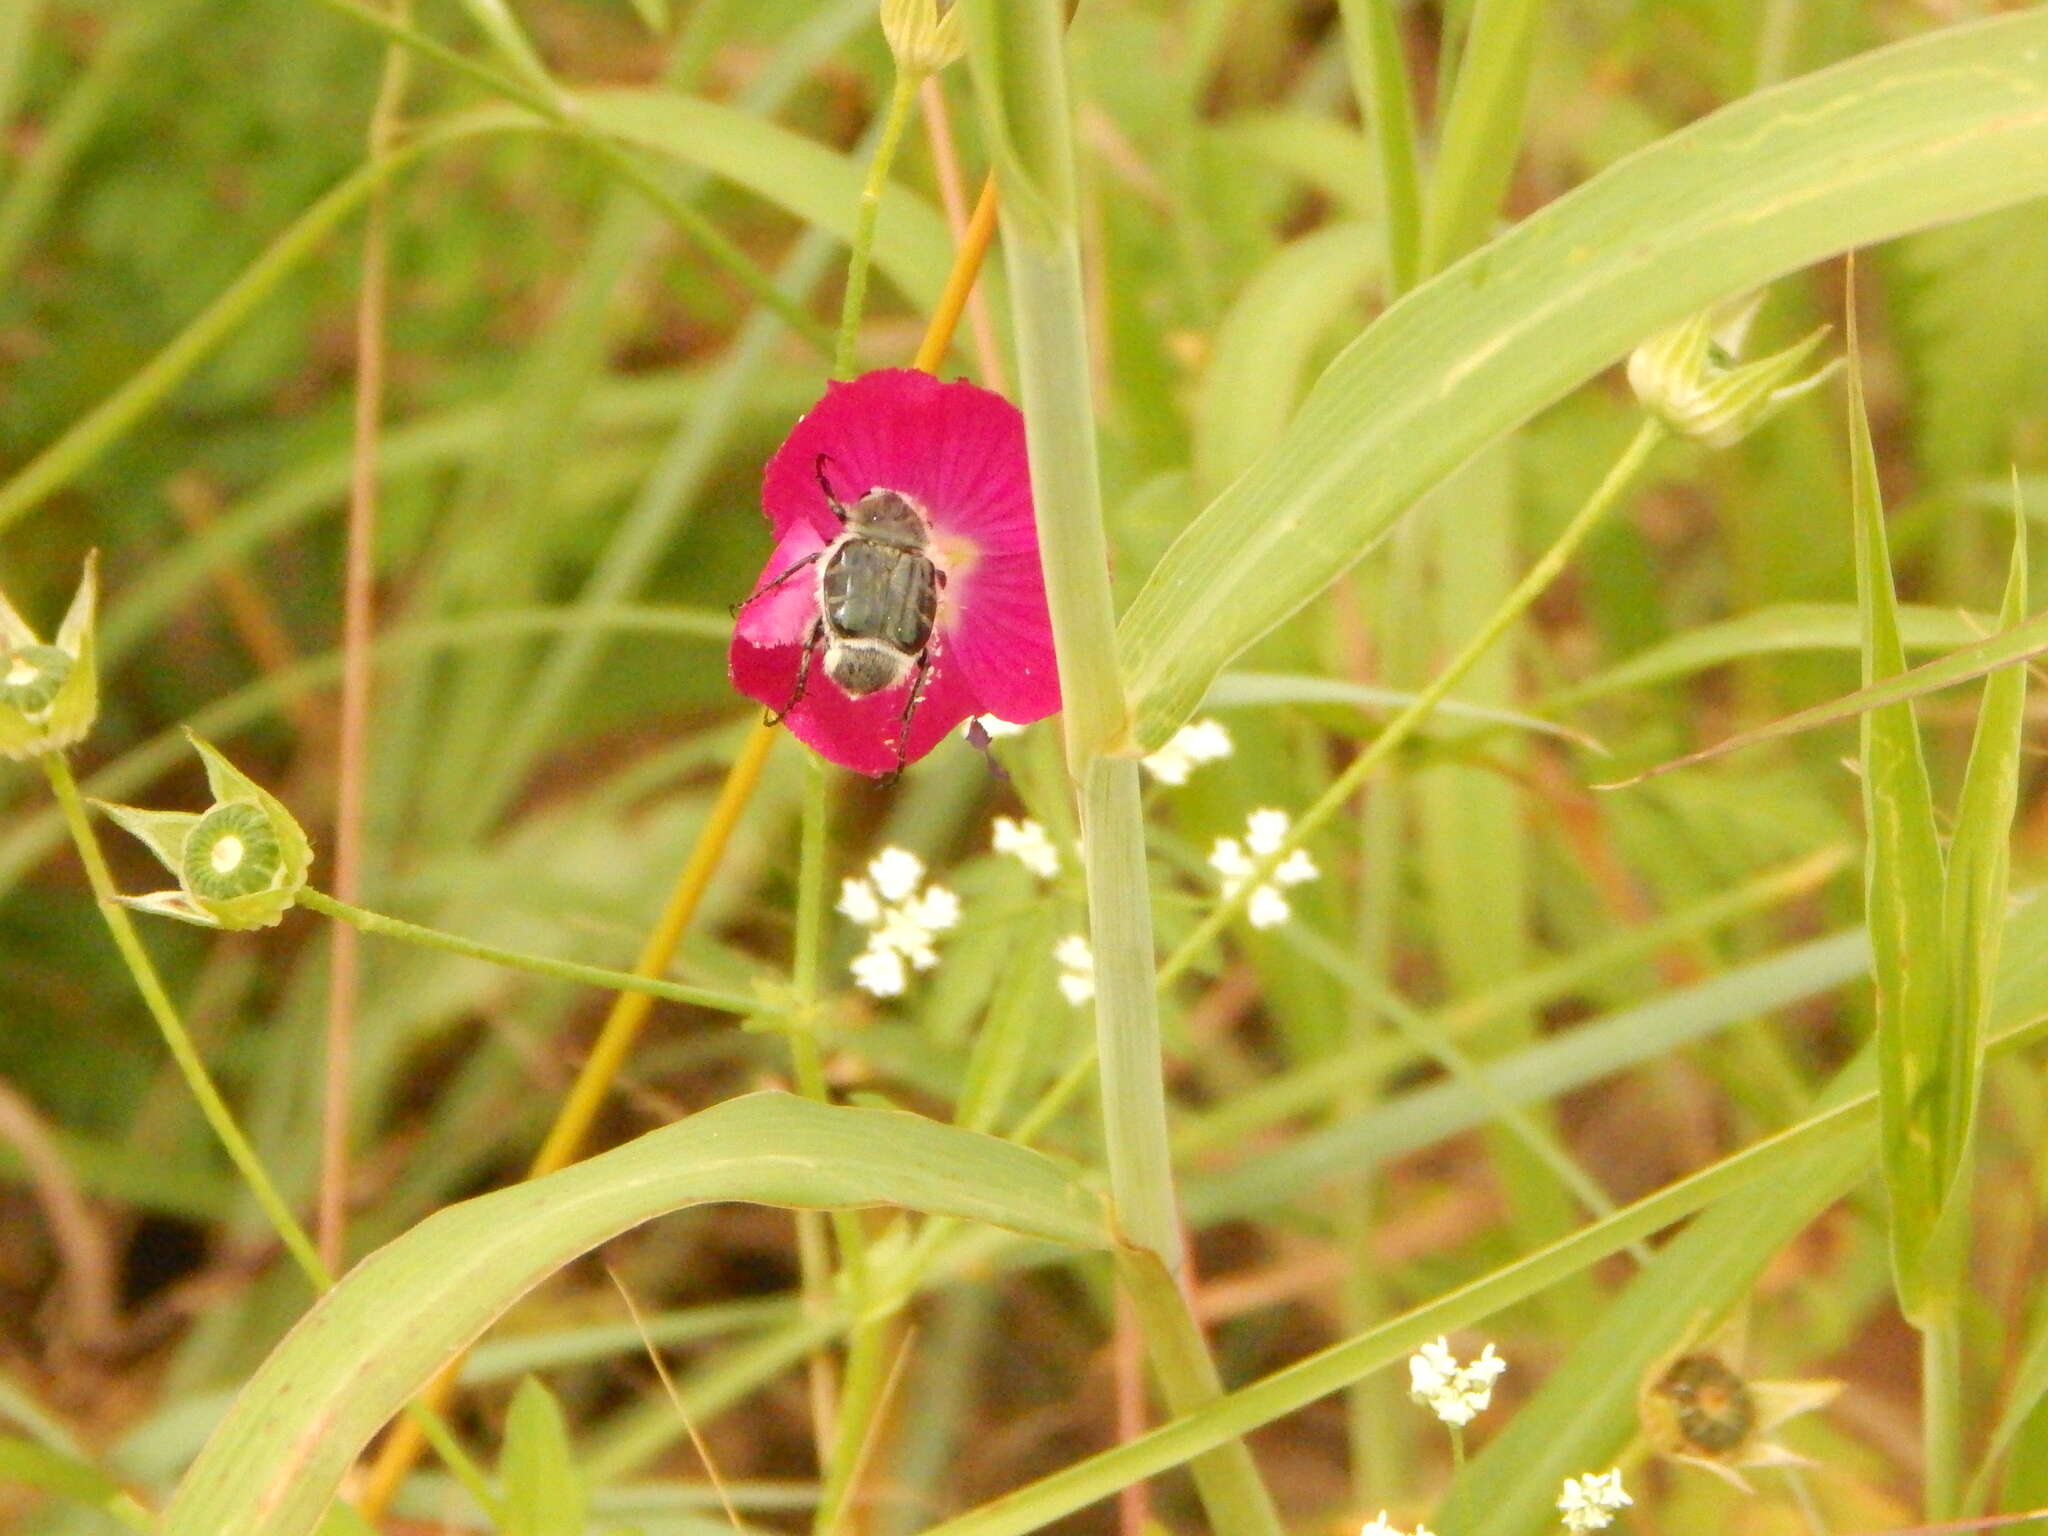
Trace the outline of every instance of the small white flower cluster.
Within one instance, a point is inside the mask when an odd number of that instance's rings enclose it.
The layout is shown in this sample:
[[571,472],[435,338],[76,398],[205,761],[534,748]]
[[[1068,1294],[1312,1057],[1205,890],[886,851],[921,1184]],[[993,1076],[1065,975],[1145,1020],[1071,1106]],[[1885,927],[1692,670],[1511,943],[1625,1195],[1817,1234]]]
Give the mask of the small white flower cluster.
[[1058,851],[1041,825],[1032,819],[1014,820],[1003,815],[994,819],[992,830],[992,845],[995,852],[1013,856],[1028,869],[1042,878],[1050,879],[1057,874],[1060,862]]
[[1230,757],[1234,746],[1226,729],[1214,719],[1203,719],[1182,727],[1157,751],[1142,759],[1142,765],[1156,780],[1171,787],[1185,784],[1196,766]]
[[[1227,899],[1235,894],[1251,875],[1258,861],[1276,852],[1287,837],[1291,821],[1286,812],[1275,809],[1262,809],[1251,812],[1244,841],[1229,837],[1218,839],[1207,861],[1222,877],[1222,893]],[[1273,871],[1268,882],[1253,888],[1245,911],[1254,928],[1269,929],[1287,922],[1292,910],[1281,890],[1318,878],[1319,871],[1305,850],[1295,849]]]
[[1060,969],[1058,984],[1060,991],[1073,1006],[1080,1007],[1092,1000],[1095,994],[1095,969],[1091,946],[1085,936],[1077,933],[1065,937],[1054,948],[1054,958]]
[[960,915],[959,899],[946,887],[924,884],[925,865],[913,852],[887,846],[869,863],[866,877],[844,879],[836,910],[871,931],[867,946],[849,965],[856,984],[876,997],[899,997],[906,989],[909,970],[927,971],[937,963],[935,936],[956,926]]
[[[1402,1533],[1388,1522],[1386,1510],[1382,1510],[1374,1519],[1365,1523],[1361,1528],[1360,1536],[1402,1536]],[[1426,1527],[1418,1524],[1411,1536],[1434,1536]]]
[[1604,1529],[1611,1524],[1615,1513],[1634,1502],[1624,1489],[1618,1468],[1605,1473],[1566,1479],[1557,1504],[1564,1526],[1576,1536]]
[[1410,1357],[1411,1399],[1428,1407],[1444,1423],[1458,1428],[1470,1423],[1479,1412],[1489,1407],[1494,1384],[1507,1367],[1507,1362],[1496,1355],[1494,1346],[1488,1342],[1479,1358],[1462,1366],[1448,1350],[1446,1339],[1440,1338]]

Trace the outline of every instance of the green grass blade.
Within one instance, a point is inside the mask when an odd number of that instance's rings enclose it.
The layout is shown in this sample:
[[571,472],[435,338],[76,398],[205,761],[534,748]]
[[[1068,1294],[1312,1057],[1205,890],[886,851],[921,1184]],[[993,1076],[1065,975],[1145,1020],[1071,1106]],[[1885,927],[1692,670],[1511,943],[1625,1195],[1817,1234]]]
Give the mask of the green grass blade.
[[1415,284],[1420,268],[1422,218],[1416,118],[1408,67],[1394,0],[1338,0],[1354,93],[1376,151],[1390,295],[1397,297]]
[[[1921,1314],[1925,1303],[1925,1260],[1956,1148],[1942,1107],[1953,1097],[1952,1018],[1943,937],[1944,871],[1929,780],[1912,705],[1901,700],[1864,711],[1861,720],[1862,789],[1866,824],[1866,923],[1871,940],[1883,1130],[1883,1165],[1891,1206],[1892,1257],[1902,1305],[1910,1317]],[[1905,670],[1874,450],[1864,400],[1859,342],[1852,301],[1849,322],[1849,425],[1857,588],[1864,621],[1863,672],[1866,684],[1888,681]]]
[[1300,398],[1314,351],[1336,321],[1358,308],[1362,285],[1379,265],[1364,221],[1345,221],[1320,229],[1281,249],[1249,279],[1216,330],[1194,413],[1196,479],[1205,495],[1219,491],[1279,439]]
[[569,1260],[656,1215],[701,1202],[739,1200],[811,1210],[889,1205],[995,1224],[1062,1245],[1102,1249],[1109,1241],[1099,1202],[1048,1158],[1010,1144],[896,1111],[830,1108],[782,1095],[758,1094],[732,1100],[556,1174],[446,1208],[359,1264],[302,1321],[255,1374],[189,1473],[164,1516],[162,1536],[300,1536],[313,1529],[361,1447],[433,1374],[525,1293]]
[[1468,28],[1454,91],[1442,125],[1438,153],[1430,187],[1420,269],[1424,275],[1439,271],[1485,240],[1516,166],[1526,108],[1537,26],[1543,10],[1542,0],[1479,0]]
[[[1981,1080],[1981,1042],[1993,999],[2009,895],[2010,843],[2019,786],[2028,675],[2025,667],[2011,666],[1992,673],[1986,683],[1950,843],[1944,911],[1945,942],[1953,1009],[1947,1046],[1941,1119],[1952,1158],[1940,1198],[1943,1204],[1966,1197],[1966,1169]],[[2008,580],[2000,617],[2007,630],[2018,625],[2025,615],[2028,593],[2026,521],[2017,515]]]
[[1371,547],[1400,513],[1479,449],[1583,383],[1661,326],[1832,253],[2048,193],[2048,13],[2030,12],[1937,32],[1744,99],[1633,155],[1460,262],[1395,305],[1330,366],[1284,436],[1179,536],[1126,613],[1121,632],[1139,743],[1155,749],[1192,711],[1210,681],[1235,654],[1303,605]]
[[498,1469],[504,1504],[503,1536],[583,1536],[588,1502],[583,1478],[575,1459],[566,1419],[554,1396],[536,1379],[528,1376],[517,1389],[507,1416]]
[[[1711,747],[1671,760],[1622,783],[1632,783],[1698,764],[1757,745],[1889,709],[1909,709],[1911,700],[1989,675],[2016,674],[2024,678],[2024,664],[2048,651],[2048,616],[2042,614],[1916,668],[1903,670],[1848,694],[1730,738]],[[1903,653],[1908,625],[1894,622]],[[1942,627],[1930,622],[1925,633],[1931,636]],[[1954,622],[1967,625],[1968,619],[1957,617]]]
[[[1857,652],[1861,643],[1859,609],[1849,603],[1783,603],[1684,630],[1592,676],[1543,697],[1542,709],[1554,714],[1599,698],[1657,686],[1739,660],[1820,651]],[[1902,605],[1899,611],[1901,640],[1908,652],[1944,651],[1973,645],[1993,627],[1990,618],[1920,605]],[[1709,750],[1728,750],[1726,743]]]

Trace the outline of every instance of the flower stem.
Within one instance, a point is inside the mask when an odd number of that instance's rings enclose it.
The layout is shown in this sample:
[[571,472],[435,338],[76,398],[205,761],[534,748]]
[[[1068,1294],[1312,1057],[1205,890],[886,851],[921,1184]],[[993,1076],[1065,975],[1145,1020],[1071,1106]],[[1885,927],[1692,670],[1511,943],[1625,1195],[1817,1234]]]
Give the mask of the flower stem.
[[881,200],[888,181],[888,175],[916,99],[919,76],[899,67],[895,72],[883,129],[862,188],[850,253],[841,317],[834,354],[834,377],[846,380],[857,372],[856,341],[865,302],[872,251]]
[[1957,1517],[1962,1475],[1962,1367],[1960,1321],[1955,1303],[1946,1301],[1921,1321],[1922,1348],[1923,1512],[1929,1522],[1943,1522]]
[[1159,969],[1158,984],[1163,987],[1185,973],[1204,950],[1240,912],[1251,894],[1299,846],[1346,803],[1359,787],[1424,723],[1432,712],[1558,575],[1582,543],[1620,499],[1667,431],[1655,418],[1645,420],[1603,480],[1554,541],[1459,652],[1374,739],[1293,824],[1278,846],[1260,859],[1232,896],[1224,897]]
[[133,981],[201,1111],[280,1241],[316,1291],[324,1291],[333,1281],[303,1226],[297,1220],[217,1089],[123,906],[71,771],[61,753],[49,752],[40,758],[113,941]]
[[767,1005],[754,997],[664,981],[655,977],[581,964],[498,947],[365,909],[310,887],[299,892],[299,904],[361,931],[555,979],[598,987],[623,994],[663,1000],[744,1016],[764,1011]]
[[[1170,1153],[1156,991],[1150,890],[1137,761],[1116,754],[1128,738],[1128,709],[1120,673],[1099,478],[1079,244],[1071,113],[1063,49],[1064,9],[1056,0],[1014,0],[965,10],[971,60],[988,122],[987,140],[1003,144],[1004,253],[1011,280],[1029,465],[1060,679],[1069,771],[1079,792],[1089,916],[1095,961],[1101,1122],[1108,1155],[1113,1221],[1130,1250],[1121,1266],[1159,1382],[1178,1413],[1215,1400],[1222,1392],[1200,1328],[1178,1283],[1184,1259]],[[1269,1536],[1281,1527],[1247,1446],[1240,1440],[1200,1459],[1194,1471],[1211,1527],[1220,1536]]]

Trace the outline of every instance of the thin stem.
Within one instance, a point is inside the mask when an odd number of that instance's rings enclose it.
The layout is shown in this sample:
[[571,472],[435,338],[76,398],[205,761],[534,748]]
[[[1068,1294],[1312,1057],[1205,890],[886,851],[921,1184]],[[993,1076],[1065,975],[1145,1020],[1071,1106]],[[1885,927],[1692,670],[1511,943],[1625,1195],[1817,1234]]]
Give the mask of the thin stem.
[[[378,475],[384,395],[386,318],[389,270],[389,189],[381,183],[371,195],[366,215],[356,327],[357,362],[351,470],[343,581],[343,661],[334,824],[334,881],[338,900],[354,903],[362,890],[362,833],[371,697]],[[356,928],[345,923],[333,930],[330,948],[317,1231],[321,1254],[330,1270],[340,1271],[345,1255],[354,1022],[360,993]],[[410,56],[395,43],[387,45],[379,89],[366,132],[367,157],[373,162],[387,155],[397,134]],[[401,20],[407,14],[407,0],[395,0],[394,11]]]
[[1326,822],[1427,719],[1433,710],[1535,601],[1624,494],[1666,432],[1660,422],[1647,418],[1593,493],[1496,610],[1450,662],[1297,819],[1279,846],[1261,859],[1233,895],[1225,896],[1160,967],[1158,981],[1162,987],[1184,974],[1206,948],[1242,910],[1252,891],[1269,879],[1286,857]]
[[998,225],[997,183],[992,175],[986,179],[960,242],[956,262],[912,366],[934,374],[943,362],[962,311],[975,294],[975,280]]
[[[789,1022],[788,1039],[798,1091],[818,1102],[828,1102],[828,1088],[814,1030],[819,999],[824,933],[830,783],[824,759],[807,753],[801,822],[792,979],[795,1003]],[[806,1311],[815,1318],[825,1316],[832,1307],[833,1289],[826,1217],[818,1211],[796,1213],[801,1288]],[[809,1357],[809,1383],[817,1460],[821,1469],[834,1469],[838,1460],[837,1443],[846,1418],[841,1415],[831,1353],[821,1348]]]
[[1962,1479],[1963,1441],[1963,1367],[1959,1308],[1949,1301],[1922,1320],[1922,1420],[1924,1457],[1923,1512],[1929,1522],[1945,1521],[1957,1516]]
[[123,906],[71,771],[61,752],[44,753],[40,760],[85,869],[90,885],[120,956],[202,1113],[282,1244],[317,1292],[331,1285],[331,1277],[303,1226],[297,1220],[218,1091]]
[[657,999],[738,1015],[756,1014],[765,1008],[763,1001],[749,996],[665,981],[654,975],[613,970],[502,948],[372,911],[308,887],[299,893],[299,904],[362,931],[562,981],[598,987],[647,1002]]
[[880,204],[892,165],[917,94],[918,75],[898,67],[895,72],[883,129],[860,194],[834,358],[834,377],[851,378],[857,370],[856,342],[864,306]]
[[[920,85],[920,102],[949,230],[957,248],[968,243],[974,220],[986,205],[990,232],[994,222],[993,179],[986,181],[974,210],[967,206],[958,152],[950,122],[945,92],[937,75],[931,75]],[[967,316],[981,385],[998,392],[1005,391],[1004,374],[985,292],[970,283],[967,295]],[[943,359],[920,360],[917,366],[934,373]]]

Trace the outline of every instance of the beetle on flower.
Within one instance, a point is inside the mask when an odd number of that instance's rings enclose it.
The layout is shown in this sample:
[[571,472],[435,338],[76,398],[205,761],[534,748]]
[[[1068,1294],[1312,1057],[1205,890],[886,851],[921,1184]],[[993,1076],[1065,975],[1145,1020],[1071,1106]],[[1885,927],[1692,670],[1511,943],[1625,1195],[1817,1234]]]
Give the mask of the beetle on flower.
[[1021,414],[1003,397],[964,382],[944,383],[917,370],[880,370],[829,388],[824,400],[802,419],[767,465],[762,502],[777,543],[752,593],[740,608],[729,660],[733,683],[827,759],[871,776],[890,776],[925,754],[970,715],[990,714],[1023,725],[1059,709],[1059,687],[1033,515]]

